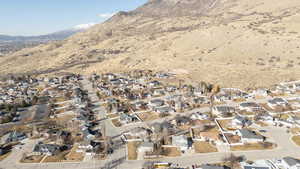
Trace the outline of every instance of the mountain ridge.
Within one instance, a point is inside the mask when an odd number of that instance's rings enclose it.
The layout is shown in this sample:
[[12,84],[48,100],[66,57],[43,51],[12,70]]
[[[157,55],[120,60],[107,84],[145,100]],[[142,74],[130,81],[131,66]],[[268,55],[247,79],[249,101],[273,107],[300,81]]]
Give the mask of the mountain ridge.
[[[0,68],[2,74],[26,72],[59,68],[60,71],[67,71],[87,74],[95,72],[118,71],[125,71],[135,69],[150,69],[174,72],[186,80],[205,81],[219,84],[223,86],[244,88],[269,86],[282,81],[300,78],[299,35],[300,25],[300,2],[296,0],[291,0],[275,3],[271,0],[186,0],[179,5],[178,1],[166,0],[153,0],[132,11],[118,13],[104,23],[96,25],[84,32],[79,33],[69,38],[59,42],[55,42],[29,49],[25,49],[0,59],[0,64],[5,65]],[[17,69],[12,69],[12,65],[18,65]],[[34,68],[30,63],[35,62]],[[160,3],[168,4],[164,6]],[[75,63],[75,66],[69,66]]]

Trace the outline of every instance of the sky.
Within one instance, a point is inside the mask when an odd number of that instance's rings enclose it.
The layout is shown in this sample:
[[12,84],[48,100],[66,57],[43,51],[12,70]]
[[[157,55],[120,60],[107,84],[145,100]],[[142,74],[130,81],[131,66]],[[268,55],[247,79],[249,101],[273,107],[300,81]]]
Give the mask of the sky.
[[148,1],[146,0],[0,0],[0,34],[11,35],[23,35],[27,36],[32,35],[40,35],[54,32],[71,28],[77,25],[95,23],[100,23],[106,20],[113,14],[119,11],[127,11],[132,10]]

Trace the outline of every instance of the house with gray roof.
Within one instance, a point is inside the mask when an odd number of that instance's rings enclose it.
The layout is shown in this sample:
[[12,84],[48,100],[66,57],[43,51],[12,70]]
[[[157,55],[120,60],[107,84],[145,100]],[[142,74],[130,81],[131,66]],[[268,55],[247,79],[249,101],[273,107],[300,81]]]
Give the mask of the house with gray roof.
[[282,160],[282,166],[283,164],[284,168],[289,169],[299,169],[300,167],[300,160],[292,157],[284,157]]
[[237,134],[241,137],[241,141],[244,143],[252,143],[263,142],[265,139],[265,137],[256,133],[257,132],[247,129],[241,129],[237,131]]
[[59,145],[53,144],[47,144],[40,143],[36,144],[33,150],[33,154],[36,155],[46,155],[50,156],[58,154],[60,151],[61,153],[61,147]]

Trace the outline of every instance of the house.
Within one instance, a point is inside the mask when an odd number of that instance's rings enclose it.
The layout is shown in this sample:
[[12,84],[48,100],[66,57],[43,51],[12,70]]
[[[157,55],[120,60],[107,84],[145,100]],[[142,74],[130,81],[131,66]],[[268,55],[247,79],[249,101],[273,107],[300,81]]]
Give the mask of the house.
[[243,162],[240,163],[240,164],[243,169],[274,169],[274,167],[275,167],[273,163],[272,163],[268,160],[257,160],[251,163]]
[[183,135],[179,135],[181,136],[172,136],[172,145],[180,148],[182,152],[183,151],[186,151],[190,146],[189,147],[187,136]]
[[7,143],[14,142],[18,142],[23,140],[27,138],[26,134],[24,133],[19,132],[15,131],[11,132],[6,140]]
[[128,132],[124,133],[121,138],[125,141],[133,140],[137,140],[142,141],[147,140],[147,139],[150,135],[151,133],[152,135],[152,131],[148,129],[140,127],[135,127],[137,128],[132,129]]
[[218,116],[224,117],[229,116],[233,113],[235,112],[235,108],[230,106],[215,106],[214,108],[213,106],[212,113]]
[[238,134],[241,138],[241,141],[244,143],[254,143],[261,142],[265,141],[265,137],[261,135],[259,135],[255,132],[251,130],[247,129],[241,129],[237,131],[237,136]]
[[173,124],[178,125],[176,126],[181,126],[190,124],[191,120],[189,117],[185,116],[176,116],[174,120],[172,120]]
[[165,91],[162,89],[158,89],[153,91],[153,96],[161,96],[165,94]]
[[170,108],[172,107],[166,106],[162,106],[164,107],[159,107],[155,109],[156,112],[161,113],[174,113],[175,112],[174,109]]
[[244,102],[240,104],[239,107],[240,110],[244,110],[250,112],[254,112],[258,111],[262,109],[260,105],[255,102]]
[[9,152],[10,151],[11,151],[12,146],[0,146],[0,156],[5,154]]
[[199,97],[193,98],[192,103],[195,104],[209,104],[210,102],[208,98],[203,96],[201,97]]
[[193,114],[189,117],[193,120],[205,120],[209,118],[209,116],[207,114],[199,112],[195,112],[197,113],[191,113]]
[[46,155],[50,156],[58,154],[60,151],[61,153],[61,147],[59,145],[53,144],[47,144],[40,143],[36,144],[33,150],[33,154],[38,155]]
[[150,153],[154,151],[154,143],[150,142],[142,142],[139,146],[137,152],[138,150],[139,159],[143,159],[143,158],[147,152],[151,152]]
[[151,87],[155,87],[160,85],[160,82],[158,81],[152,81],[147,84]]
[[251,95],[256,96],[258,96],[267,97],[269,92],[268,90],[263,88],[258,88],[260,89],[254,90],[251,94]]
[[149,103],[149,106],[154,107],[152,108],[163,106],[164,105],[164,101],[160,99],[153,99],[155,100],[151,100]]
[[162,132],[163,129],[168,129],[169,134],[170,133],[172,133],[176,130],[175,129],[174,125],[166,121],[165,121],[161,123],[156,122],[151,125],[151,129],[154,133],[158,133]]
[[288,105],[288,103],[285,99],[281,98],[273,98],[275,99],[268,100],[267,104],[269,107],[274,109],[275,108],[278,106],[280,106],[284,107]]
[[237,115],[232,121],[232,126],[241,128],[243,127],[250,126],[252,124],[250,120],[244,117]]
[[120,122],[124,124],[126,124],[134,122],[139,121],[138,117],[136,115],[132,115],[125,113],[121,113],[120,116]]
[[292,157],[284,157],[282,160],[282,164],[285,169],[299,169],[300,167],[300,160]]

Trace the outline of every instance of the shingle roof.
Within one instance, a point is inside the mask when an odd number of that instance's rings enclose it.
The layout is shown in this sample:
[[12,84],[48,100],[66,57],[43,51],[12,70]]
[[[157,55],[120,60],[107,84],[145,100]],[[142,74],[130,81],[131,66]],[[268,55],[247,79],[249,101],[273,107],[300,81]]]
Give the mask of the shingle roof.
[[300,164],[300,160],[298,159],[296,159],[292,157],[284,157],[283,160],[290,166],[294,166],[298,164],[299,166]]

